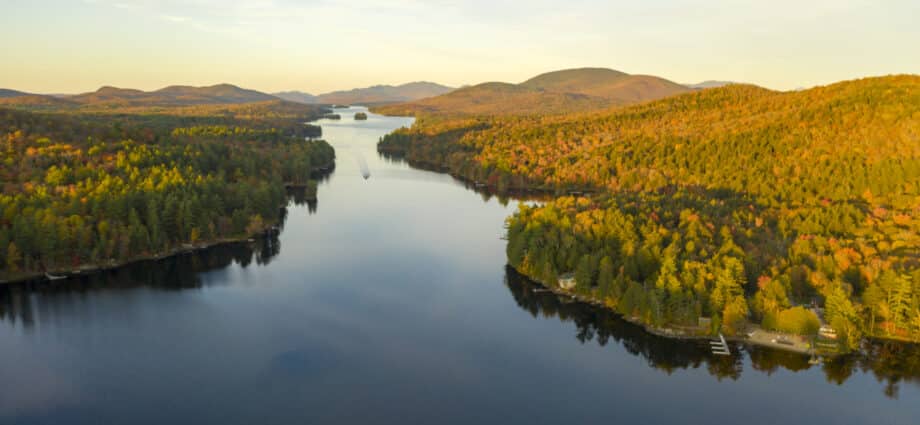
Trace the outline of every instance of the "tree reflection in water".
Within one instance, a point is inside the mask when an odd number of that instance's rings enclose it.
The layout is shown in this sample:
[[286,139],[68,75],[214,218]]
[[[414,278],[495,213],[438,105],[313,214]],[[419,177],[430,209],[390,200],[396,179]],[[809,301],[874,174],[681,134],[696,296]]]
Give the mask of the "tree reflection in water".
[[[920,385],[920,345],[887,341],[873,341],[865,344],[861,352],[829,359],[819,366],[809,365],[807,356],[761,347],[732,345],[733,356],[717,356],[710,353],[707,341],[691,341],[666,338],[646,332],[642,327],[625,321],[609,310],[559,297],[527,279],[510,268],[506,268],[505,283],[518,306],[533,316],[575,323],[575,338],[582,344],[595,342],[604,347],[614,341],[630,354],[644,358],[649,366],[669,374],[688,369],[704,369],[717,379],[740,379],[747,359],[752,370],[770,375],[780,369],[796,372],[820,368],[829,383],[841,385],[857,372],[868,373],[884,386],[884,395],[897,399],[902,383]],[[118,269],[88,274],[61,281],[40,281],[11,284],[0,286],[0,321],[18,324],[26,330],[34,327],[37,315],[54,318],[54,310],[73,303],[89,303],[94,293],[141,287],[165,291],[191,290],[230,281],[221,279],[203,280],[200,273],[225,268],[233,264],[243,267],[268,264],[281,251],[278,235],[248,243],[229,244],[155,261],[143,261]]]
[[732,345],[732,356],[719,356],[711,354],[707,341],[680,340],[658,336],[647,332],[640,326],[627,322],[611,311],[597,306],[571,301],[546,290],[518,273],[512,267],[506,267],[505,283],[519,307],[528,312],[534,317],[553,318],[576,324],[576,340],[584,344],[593,341],[604,347],[611,341],[618,343],[628,352],[646,360],[649,366],[669,374],[682,369],[697,369],[703,366],[718,380],[726,378],[737,380],[741,375],[746,351],[752,369],[769,375],[781,368],[794,372],[820,367],[829,383],[841,385],[857,371],[870,373],[883,384],[885,396],[897,398],[900,384],[905,382],[920,386],[920,345],[888,341],[872,341],[865,343],[861,352],[825,360],[821,366],[810,365],[808,356],[764,347]]
[[[0,285],[0,320],[21,324],[26,328],[33,326],[35,321],[35,308],[41,309],[43,305],[55,305],[61,302],[75,302],[84,301],[95,292],[108,291],[141,287],[167,291],[198,289],[205,285],[200,273],[225,268],[236,263],[245,268],[252,264],[267,265],[282,249],[276,233],[269,237],[256,239],[252,242],[245,242],[220,245],[159,260],[148,260],[136,262],[120,268],[89,273],[57,281],[40,280]],[[208,285],[218,281],[208,281]]]

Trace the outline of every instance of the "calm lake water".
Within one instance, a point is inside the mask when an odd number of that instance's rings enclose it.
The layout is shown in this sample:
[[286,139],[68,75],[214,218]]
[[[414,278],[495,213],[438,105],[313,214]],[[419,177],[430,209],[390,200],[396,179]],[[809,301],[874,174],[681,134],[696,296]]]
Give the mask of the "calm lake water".
[[533,286],[505,266],[503,222],[518,204],[478,193],[448,176],[420,170],[378,156],[375,146],[381,136],[412,121],[373,115],[366,121],[353,121],[353,109],[342,111],[342,121],[322,121],[325,137],[337,149],[337,169],[319,186],[319,203],[292,202],[279,238],[229,246],[54,284],[18,285],[0,289],[0,424],[174,424],[197,423],[248,424],[467,424],[478,423],[579,424],[587,423],[920,424],[920,385],[917,347],[897,344],[875,345],[871,354],[843,358],[821,366],[810,366],[803,356],[735,346],[733,357],[712,357],[705,344],[656,338],[604,311],[560,299]]

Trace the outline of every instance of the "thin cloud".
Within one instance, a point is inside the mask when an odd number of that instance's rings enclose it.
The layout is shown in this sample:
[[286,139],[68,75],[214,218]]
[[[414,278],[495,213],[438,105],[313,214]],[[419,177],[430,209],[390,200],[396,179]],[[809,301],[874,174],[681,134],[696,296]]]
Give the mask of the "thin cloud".
[[186,22],[191,21],[191,18],[185,16],[165,15],[160,15],[161,18],[168,21],[178,23],[182,23]]

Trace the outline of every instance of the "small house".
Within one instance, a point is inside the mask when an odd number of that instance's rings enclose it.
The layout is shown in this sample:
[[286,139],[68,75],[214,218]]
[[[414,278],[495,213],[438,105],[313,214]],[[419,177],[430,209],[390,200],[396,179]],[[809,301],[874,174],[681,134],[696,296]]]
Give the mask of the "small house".
[[561,289],[566,290],[570,290],[575,288],[576,284],[576,280],[574,274],[569,273],[559,276],[558,281],[558,285]]
[[837,334],[835,330],[831,327],[826,325],[824,325],[820,327],[819,331],[819,335],[826,338],[831,339],[835,339],[837,338]]

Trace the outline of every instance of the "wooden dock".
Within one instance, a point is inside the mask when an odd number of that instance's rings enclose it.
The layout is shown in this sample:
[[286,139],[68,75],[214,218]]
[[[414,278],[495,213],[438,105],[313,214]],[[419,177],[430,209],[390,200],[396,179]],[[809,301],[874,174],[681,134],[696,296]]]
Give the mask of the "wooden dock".
[[713,354],[727,356],[732,355],[724,337],[720,332],[719,337],[720,339],[716,341],[710,341],[711,349]]

